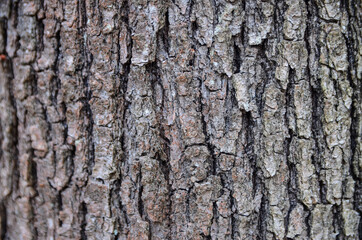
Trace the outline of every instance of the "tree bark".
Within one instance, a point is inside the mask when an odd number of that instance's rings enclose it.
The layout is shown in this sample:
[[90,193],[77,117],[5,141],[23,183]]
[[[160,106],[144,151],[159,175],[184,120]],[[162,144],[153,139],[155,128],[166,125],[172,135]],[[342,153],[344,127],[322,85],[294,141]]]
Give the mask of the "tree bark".
[[357,239],[361,238],[362,184],[361,104],[362,54],[362,4],[360,0],[134,0],[0,0],[0,239],[327,239]]

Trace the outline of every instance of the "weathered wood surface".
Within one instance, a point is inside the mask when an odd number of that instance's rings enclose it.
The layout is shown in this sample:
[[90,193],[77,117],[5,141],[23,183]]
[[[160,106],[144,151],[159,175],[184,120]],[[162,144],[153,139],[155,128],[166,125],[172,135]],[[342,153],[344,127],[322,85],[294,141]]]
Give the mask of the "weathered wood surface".
[[362,204],[361,86],[362,70],[362,4],[360,0],[171,0],[38,0],[32,1],[0,0],[0,239],[327,239],[359,239]]

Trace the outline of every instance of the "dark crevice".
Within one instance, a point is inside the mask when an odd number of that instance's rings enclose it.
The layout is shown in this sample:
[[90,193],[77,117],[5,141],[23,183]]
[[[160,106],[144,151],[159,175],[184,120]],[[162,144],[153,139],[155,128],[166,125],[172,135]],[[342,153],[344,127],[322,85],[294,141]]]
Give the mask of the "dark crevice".
[[2,17],[1,19],[0,17],[0,35],[2,39],[3,46],[2,47],[4,48],[0,48],[0,53],[2,56],[1,62],[2,61],[4,61],[4,55],[6,58],[8,57],[6,52],[7,40],[7,28],[8,20],[6,18]]
[[240,35],[240,41],[242,47],[243,45],[243,48],[246,44],[248,40],[248,36],[246,32],[245,22],[243,22],[241,26]]
[[157,84],[159,79],[160,79],[160,75],[158,70],[157,61],[150,63],[145,66],[148,76],[147,76],[149,80],[152,84],[153,86],[156,82]]
[[[188,66],[190,67],[194,67],[196,55],[197,54],[193,54],[192,57],[188,62]],[[191,49],[195,49],[197,48],[193,45],[192,44]]]
[[241,51],[240,49],[234,41],[234,53],[233,62],[234,72],[233,70],[234,74],[235,74],[240,72],[241,62]]
[[142,176],[142,171],[139,171],[138,180],[138,187],[137,200],[137,204],[138,212],[141,218],[146,221],[148,222],[148,239],[152,239],[152,222],[149,218],[145,209],[144,203],[142,197],[143,191]]
[[289,208],[287,214],[284,218],[284,225],[286,233],[288,233],[290,221],[290,215],[292,211],[297,205],[297,191],[296,193],[297,172],[296,167],[293,161],[294,156],[292,156],[291,148],[291,144],[295,135],[290,125],[289,119],[292,117],[294,119],[296,118],[293,106],[294,106],[294,87],[296,78],[296,74],[295,70],[290,68],[289,71],[289,77],[287,87],[285,94],[286,104],[286,109],[284,119],[286,127],[289,131],[288,135],[284,141],[284,151],[286,154],[286,162],[288,167],[289,177],[287,185],[289,201]]
[[[35,159],[35,155],[34,151],[36,151],[32,148],[28,149],[27,149],[29,156],[28,162],[29,166],[29,175],[30,175],[29,179],[27,179],[29,184],[32,188],[34,190],[35,194],[30,197],[29,200],[30,207],[29,226],[30,228],[34,239],[38,239],[38,230],[36,224],[35,226],[36,217],[37,213],[36,215],[37,210],[36,209],[37,205],[35,197],[39,194],[37,190],[38,177],[37,168],[37,163]],[[27,120],[28,114],[27,112],[23,115],[25,115],[24,126],[27,126]],[[42,104],[40,103],[39,103],[35,98],[36,104]],[[17,137],[20,138],[20,136]]]
[[237,226],[239,225],[236,217],[236,213],[235,213],[237,208],[236,201],[234,197],[233,196],[233,192],[231,189],[230,194],[230,208],[232,212],[231,217],[231,239],[238,239],[239,235],[238,228]]
[[333,215],[333,220],[334,232],[336,235],[336,239],[338,240],[342,240],[346,239],[346,236],[344,234],[343,227],[344,225],[342,217],[342,206],[333,205],[332,209]]
[[327,203],[326,196],[326,186],[321,179],[320,175],[322,168],[322,155],[324,151],[324,144],[320,141],[324,141],[323,134],[322,116],[323,114],[323,101],[322,96],[323,96],[321,88],[319,81],[318,82],[318,86],[311,85],[311,90],[310,88],[312,100],[312,135],[315,142],[315,148],[314,153],[312,156],[312,163],[316,169],[316,173],[318,177],[320,189],[320,198],[322,203]]
[[275,25],[275,35],[273,35],[279,39],[277,40],[283,41],[282,38],[284,37],[283,30],[284,26],[285,18],[286,13],[289,7],[289,6],[287,3],[287,1],[276,1],[275,8],[273,16],[273,20]]
[[[324,150],[324,139],[322,118],[323,114],[323,95],[319,79],[314,79],[315,76],[312,76],[310,58],[308,58],[307,66],[306,71],[306,77],[310,84],[310,88],[312,103],[312,138],[314,142],[314,152],[311,158],[312,164],[314,165],[319,183],[319,192],[320,198],[322,203],[327,203],[326,196],[326,186],[321,179],[322,161],[322,157]],[[311,36],[317,23],[314,18],[318,15],[315,0],[305,0],[307,11],[307,16],[306,27],[304,35],[304,42],[305,42],[307,51],[309,56],[313,53],[312,50],[315,51],[315,58],[318,59],[319,57],[319,46],[316,48],[312,46],[308,38],[310,36]]]
[[147,213],[145,210],[144,202],[143,201],[142,196],[143,192],[142,177],[142,171],[140,171],[138,177],[138,187],[137,202],[138,212],[140,216],[142,219],[147,221],[148,223],[149,228],[148,231],[148,239],[152,239],[152,222],[148,217]]
[[30,176],[29,182],[31,186],[32,186],[35,191],[35,196],[31,199],[34,200],[33,198],[38,195],[37,186],[38,182],[37,177],[38,176],[37,171],[37,163],[33,160],[31,160],[29,164]]
[[126,145],[127,129],[127,116],[128,116],[127,112],[129,108],[130,103],[127,99],[127,90],[129,78],[130,68],[131,63],[130,60],[125,64],[124,65],[124,74],[122,74],[120,81],[120,94],[122,94],[122,107],[123,111],[121,115],[122,118],[121,121],[122,130],[121,128],[122,134],[121,132],[120,140],[122,148],[122,160],[125,161],[128,157]]
[[[95,7],[94,11],[98,10],[98,21],[99,19],[98,23],[97,21],[99,29],[103,29],[103,17],[102,13],[101,8],[99,5],[99,2],[101,1],[98,0],[96,1],[95,2],[96,7]],[[86,1],[84,0],[84,5]]]
[[[128,114],[130,103],[128,100],[127,93],[128,84],[131,65],[131,60],[129,59],[123,66],[123,72],[120,78],[120,87],[119,92],[122,97],[120,105],[121,108],[120,113],[120,136],[121,154],[120,159],[121,157],[121,163],[126,162],[129,157],[127,146],[128,136],[128,130],[127,121],[129,114]],[[120,210],[123,213],[125,226],[120,225],[120,229],[126,229],[129,225],[131,221],[128,216],[126,207],[125,207],[122,202],[120,198],[118,201],[119,202]],[[122,182],[122,174],[126,174],[126,172],[122,172],[120,169],[119,186]]]
[[266,55],[267,44],[267,40],[263,40],[262,45],[258,46],[259,51],[258,52],[257,60],[260,65],[262,69],[261,75],[260,77],[262,80],[257,84],[256,89],[256,104],[258,107],[259,114],[261,115],[264,110],[265,101],[264,92],[265,94],[265,89],[269,83],[275,79],[274,74],[276,66],[276,63],[268,59]]
[[[356,52],[358,52],[358,42],[353,37],[353,33],[357,35],[355,27],[356,21],[358,21],[357,14],[357,6],[355,2],[346,0],[341,0],[341,8],[346,10],[348,17],[347,33],[344,36],[346,42],[347,50],[348,65],[347,78],[353,90],[352,99],[351,109],[350,114],[351,119],[350,134],[351,151],[352,151],[351,157],[349,162],[350,170],[349,172],[356,183],[355,188],[354,197],[353,195],[354,203],[354,209],[362,216],[362,194],[361,196],[362,189],[362,185],[360,180],[358,176],[361,175],[362,170],[359,166],[358,162],[361,156],[359,151],[357,151],[358,147],[358,138],[360,137],[361,133],[359,129],[359,119],[358,115],[361,114],[358,109],[362,101],[362,85],[360,80],[356,75],[357,71]],[[359,236],[362,236],[362,221],[360,221],[359,226]]]
[[261,201],[260,210],[258,220],[258,227],[257,225],[258,233],[258,239],[261,240],[266,240],[267,222],[266,220],[268,215],[269,209],[268,205],[269,205],[267,198],[265,194],[263,194]]
[[94,125],[92,113],[89,102],[90,99],[86,99],[88,100],[83,101],[83,109],[82,109],[85,115],[89,121],[87,123],[86,129],[87,133],[88,147],[87,154],[88,164],[88,175],[91,175],[95,162],[95,146],[93,142],[93,123]]
[[192,192],[193,187],[191,187],[187,190],[186,203],[186,213],[185,211],[186,217],[186,221],[189,222],[191,221],[190,214],[191,216],[190,207],[190,201],[192,196],[191,192]]
[[87,221],[86,217],[87,213],[87,207],[85,202],[81,202],[79,212],[81,223],[80,228],[80,232],[81,240],[87,240],[86,229]]
[[87,43],[84,37],[86,33],[87,21],[87,17],[86,6],[85,1],[80,1],[78,5],[79,17],[79,26],[78,30],[80,38],[79,39],[79,43],[82,56],[82,63],[79,70],[80,75],[85,91],[84,93],[85,97],[80,99],[83,104],[82,112],[86,117],[88,121],[85,121],[87,136],[88,148],[87,153],[88,165],[88,177],[92,174],[95,158],[95,148],[93,140],[93,127],[94,123],[92,111],[89,103],[92,97],[92,93],[88,81],[91,74],[90,70],[93,61],[93,57],[87,48]]
[[[58,193],[57,191],[56,198],[57,210],[58,214],[59,216],[59,214],[63,209],[62,194],[60,190]],[[58,223],[60,227],[61,227],[63,223],[61,219],[59,217],[58,219]]]
[[194,22],[191,22],[191,28],[192,34],[192,38],[196,38],[194,37],[197,36],[197,34],[198,26],[196,21],[192,21]]
[[120,177],[115,181],[111,190],[111,198],[113,203],[112,206],[119,215],[118,214],[116,223],[117,222],[116,226],[117,232],[117,236],[123,230],[127,228],[127,227],[130,223],[130,220],[126,211],[125,207],[122,203],[120,196],[122,180],[122,176],[118,176]]
[[[111,184],[110,189],[109,204],[112,210],[111,213],[116,213],[115,217],[116,221],[114,235],[114,239],[118,239],[122,230],[127,228],[127,226],[130,222],[125,208],[122,203],[120,194],[122,181],[122,163],[127,157],[124,135],[126,120],[126,113],[129,104],[126,100],[126,95],[128,80],[128,75],[130,71],[130,60],[123,65],[121,65],[121,54],[120,37],[117,38],[117,64],[115,70],[115,74],[114,89],[116,89],[115,98],[115,105],[114,109],[116,118],[113,127],[115,128],[115,132],[113,135],[113,141],[116,146],[113,151],[113,157],[116,162],[116,172],[112,178],[115,179]],[[122,23],[126,25],[128,33],[130,30],[128,24],[128,14],[129,10],[128,5],[128,1],[124,1],[122,4],[117,3],[117,9],[119,13],[117,16],[118,22],[118,36],[120,36],[120,27]]]
[[[0,104],[4,107],[4,103],[6,108],[7,114],[5,114],[6,118],[0,117],[0,122],[1,126],[0,129],[2,137],[0,137],[0,161],[8,161],[9,165],[7,175],[10,179],[9,192],[4,196],[5,192],[1,194],[3,196],[0,200],[0,239],[5,239],[9,230],[17,226],[9,226],[7,212],[7,206],[13,205],[12,193],[16,193],[20,186],[19,151],[18,149],[20,136],[18,130],[18,126],[19,124],[17,102],[15,97],[14,72],[13,59],[11,59],[7,51],[6,47],[8,43],[7,26],[9,24],[9,20],[5,18],[0,18],[0,28],[4,31],[1,32],[3,40],[4,48],[0,49],[1,53],[0,63],[2,66],[3,74],[0,78],[3,82],[1,84],[3,95],[1,100],[5,101]],[[16,30],[17,24],[18,6],[18,2],[10,1],[9,5],[10,13],[10,20]],[[32,229],[33,233],[31,237],[37,237],[36,229],[30,225]],[[16,49],[19,49],[19,39],[17,36],[16,41]],[[31,207],[30,212],[33,213],[33,208]]]
[[218,24],[219,20],[218,22],[219,10],[219,2],[216,0],[211,0],[211,1],[213,8],[213,25],[214,27]]
[[304,203],[300,202],[303,207],[304,211],[308,214],[307,215],[305,218],[304,222],[307,228],[306,230],[307,232],[307,236],[309,240],[311,237],[311,221],[312,213],[311,211]]
[[[230,87],[230,93],[229,91],[230,98],[227,100],[231,102],[230,103],[231,108],[239,108],[238,105],[238,101],[236,97],[236,90],[233,86],[232,83],[227,85],[229,86],[227,87]],[[229,114],[232,114],[232,111],[228,111],[231,113]],[[232,116],[230,115],[230,121]]]
[[147,220],[149,224],[148,235],[148,239],[151,240],[152,240],[152,231],[153,233],[152,227],[152,223],[147,217]]
[[[36,52],[38,53],[44,50],[43,35],[44,37],[44,25],[40,18],[39,20],[37,17],[37,31],[36,38],[37,36],[36,47]],[[37,56],[37,58],[40,58],[40,56]]]
[[[132,31],[129,24],[129,1],[124,1],[120,8],[120,21],[124,23],[127,29],[127,32],[128,36],[131,36],[132,32]],[[130,53],[130,56],[128,56],[128,60],[123,66],[127,69],[122,69],[122,74],[124,74],[129,73],[130,63],[131,65],[130,60],[132,57],[132,52],[133,42],[132,38],[133,37],[129,37],[129,44],[127,46],[127,52]],[[120,59],[120,50],[119,41],[120,41],[118,38],[118,62]]]
[[7,130],[3,132],[7,137],[8,141],[6,141],[6,146],[2,145],[9,153],[9,157],[12,157],[9,160],[10,164],[13,164],[12,168],[8,170],[12,170],[12,183],[11,190],[9,194],[19,188],[19,177],[20,175],[18,163],[19,154],[18,147],[19,143],[18,141],[20,138],[18,131],[18,127],[19,121],[17,114],[17,104],[14,93],[15,89],[13,81],[14,77],[14,73],[13,69],[12,60],[8,57],[5,61],[0,62],[3,66],[6,76],[4,76],[5,80],[4,86],[7,93],[5,97],[9,105],[8,112],[9,118],[6,122]]
[[[56,43],[55,52],[55,62],[53,66],[52,67],[53,73],[54,71],[54,76],[51,81],[50,84],[51,100],[53,104],[53,106],[57,106],[57,103],[58,93],[61,88],[61,82],[59,77],[58,76],[59,63],[59,59],[61,56],[60,47],[61,49],[61,40],[60,27],[58,28],[57,26],[57,30],[55,36]],[[57,25],[59,24],[61,23],[57,23]],[[59,109],[57,108],[56,108],[57,110]]]
[[[359,212],[360,215],[358,216],[362,216],[361,211],[362,213],[362,181],[357,181],[356,183],[354,197],[354,209]],[[362,237],[362,223],[361,218],[359,223],[358,230],[358,236]]]
[[[297,199],[296,180],[297,176],[296,175],[296,168],[295,164],[291,162],[288,159],[287,163],[289,171],[288,189],[289,203],[289,207],[287,215],[285,217],[285,221],[284,221],[286,232],[287,234],[289,229],[290,224],[294,224],[290,222],[290,215],[292,211],[297,205],[298,200]],[[287,142],[291,141],[288,138]],[[286,147],[289,148],[289,147],[290,146]]]
[[[19,139],[18,126],[19,124],[17,102],[16,101],[15,95],[14,76],[15,78],[13,62],[8,53],[6,48],[8,40],[7,29],[8,19],[2,18],[0,22],[3,26],[4,32],[3,31],[4,47],[4,51],[0,60],[0,64],[2,64],[4,71],[5,76],[3,76],[5,80],[4,86],[9,95],[7,97],[6,101],[9,102],[11,108],[8,111],[9,119],[9,130],[2,132],[8,134],[8,139],[7,148],[10,150],[9,155],[11,158],[9,162],[13,163],[12,169],[8,169],[12,171],[11,179],[12,177],[12,184],[9,195],[4,197],[5,199],[9,197],[11,193],[19,189],[19,180],[20,176],[19,163],[19,149],[18,151]],[[18,2],[10,1],[9,5],[10,14],[9,18],[13,23],[13,27],[16,29],[18,22]],[[19,38],[17,36],[16,41],[16,49],[20,48],[19,42]]]
[[[267,40],[263,40],[262,45],[257,48],[259,49],[256,61],[261,65],[262,71],[260,76],[261,80],[256,86],[255,98],[259,116],[263,116],[263,114],[265,103],[265,90],[268,86],[269,83],[275,79],[273,75],[275,71],[275,64],[273,61],[269,60],[266,54],[266,49]],[[269,202],[266,191],[264,182],[265,180],[261,174],[259,178],[257,167],[254,168],[254,174],[256,186],[259,179],[260,183],[259,184],[261,189],[262,197],[258,216],[257,231],[258,229],[257,240],[267,240],[267,220],[269,213]],[[259,151],[259,148],[254,150],[256,154],[256,162],[260,157],[256,151]],[[254,127],[261,127],[259,125]]]
[[74,145],[69,145],[69,147],[67,153],[65,164],[66,175],[68,178],[67,182],[61,190],[62,191],[64,191],[67,187],[68,189],[69,183],[70,183],[72,178],[74,174],[74,164],[75,152],[76,150]]
[[211,240],[211,238],[212,240],[211,235],[206,235],[203,233],[202,233],[199,235],[203,238],[201,239],[207,240]]
[[224,107],[226,110],[225,114],[224,115],[224,120],[225,124],[224,129],[224,135],[228,133],[230,130],[232,118],[232,110],[231,112],[232,107],[232,103],[230,91],[234,90],[233,89],[230,79],[226,79],[226,88],[225,90],[226,94],[224,103]]
[[170,172],[170,166],[168,160],[164,159],[161,159],[161,158],[159,154],[160,153],[156,153],[156,160],[157,160],[159,164],[159,168],[160,168],[163,175],[168,186],[168,190],[169,192],[171,191],[170,176],[169,178]]
[[170,29],[169,28],[170,24],[169,19],[169,14],[168,9],[165,14],[165,22],[163,27],[158,33],[158,41],[161,41],[164,49],[167,54],[168,55],[169,55],[170,41],[169,33]]
[[[160,151],[156,152],[155,159],[158,161],[160,170],[163,174],[165,181],[167,185],[168,195],[169,201],[168,199],[169,206],[168,204],[167,220],[170,224],[171,221],[171,215],[170,217],[171,209],[171,203],[170,201],[172,192],[172,188],[170,178],[170,168],[171,170],[170,161],[170,143],[169,139],[165,135],[165,130],[162,123],[164,121],[163,117],[164,109],[163,110],[164,102],[164,90],[162,86],[162,82],[161,77],[158,66],[156,61],[147,65],[146,66],[146,71],[148,74],[149,81],[151,82],[153,95],[152,95],[156,117],[158,124],[158,128],[160,143],[162,147]],[[161,91],[157,91],[156,87],[157,88]],[[163,96],[158,96],[161,94]]]
[[[306,26],[304,34],[304,41],[306,45],[306,47],[308,54],[308,62],[307,71],[310,71],[310,62],[309,57],[311,54],[311,48],[308,37],[311,35],[312,31],[312,19],[313,15],[310,4],[309,0],[305,0],[305,1],[307,12]],[[310,78],[310,72],[307,76]]]
[[[120,116],[120,137],[121,151],[122,153],[120,157],[122,162],[126,162],[129,157],[127,146],[128,136],[128,128],[127,121],[129,114],[129,109],[130,103],[127,91],[129,80],[129,76],[131,69],[131,60],[132,56],[129,56],[128,60],[124,65],[123,63],[122,71],[120,76],[119,93],[121,96],[121,100],[120,105],[121,109]],[[125,24],[127,28],[128,34],[131,34],[131,30],[129,24],[129,1],[124,1],[120,9],[121,10],[120,17],[121,21]],[[131,222],[127,214],[127,210],[120,200],[120,206],[123,213],[125,220],[125,222],[127,225]],[[130,38],[130,43],[127,51],[132,55],[132,44],[133,46],[132,38]],[[122,180],[122,174],[126,174],[126,172],[122,172],[120,169],[120,185]]]
[[262,181],[258,175],[258,168],[256,162],[255,145],[254,138],[255,140],[254,131],[255,124],[251,112],[243,111],[242,112],[242,128],[245,132],[245,140],[244,153],[246,157],[246,158],[249,162],[252,172],[253,194],[254,198],[255,197],[258,190],[260,190],[260,185],[261,181]]
[[144,219],[144,207],[142,197],[143,190],[142,179],[142,171],[140,171],[139,174],[138,179],[139,177],[139,182],[138,199],[138,211],[142,219],[143,217]]
[[207,239],[212,239],[211,236],[211,228],[213,224],[217,224],[219,216],[218,211],[218,209],[216,201],[214,201],[213,204],[213,213],[211,221],[211,225],[209,227],[209,236],[208,234]]
[[1,201],[0,204],[0,239],[5,239],[6,234],[7,230],[7,215],[5,205],[3,201]]

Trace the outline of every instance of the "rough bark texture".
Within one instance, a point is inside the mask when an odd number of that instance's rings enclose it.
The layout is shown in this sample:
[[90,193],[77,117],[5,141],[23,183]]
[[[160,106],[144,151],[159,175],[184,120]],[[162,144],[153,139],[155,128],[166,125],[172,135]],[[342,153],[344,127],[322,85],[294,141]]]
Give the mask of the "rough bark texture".
[[361,234],[362,193],[361,96],[362,62],[362,4],[359,0],[160,0],[0,0],[0,239],[327,239],[358,239]]

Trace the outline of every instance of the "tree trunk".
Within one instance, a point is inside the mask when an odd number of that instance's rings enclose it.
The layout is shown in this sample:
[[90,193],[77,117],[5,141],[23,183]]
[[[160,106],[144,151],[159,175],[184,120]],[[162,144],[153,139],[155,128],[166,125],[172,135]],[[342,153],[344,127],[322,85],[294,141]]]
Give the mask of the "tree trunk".
[[361,102],[362,56],[362,4],[360,0],[172,0],[0,0],[0,239],[319,239],[357,239],[361,236],[362,186]]

